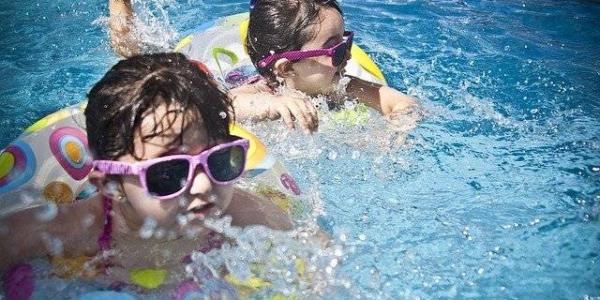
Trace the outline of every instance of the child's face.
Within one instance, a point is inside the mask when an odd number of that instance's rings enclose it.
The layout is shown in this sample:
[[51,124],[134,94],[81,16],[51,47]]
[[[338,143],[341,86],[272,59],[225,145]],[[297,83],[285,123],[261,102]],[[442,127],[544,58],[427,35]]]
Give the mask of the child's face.
[[[189,187],[180,197],[167,200],[159,200],[148,195],[142,186],[138,176],[122,176],[122,186],[124,195],[127,199],[129,212],[124,214],[128,222],[140,225],[146,218],[153,218],[161,229],[178,229],[177,214],[184,216],[194,216],[198,218],[216,216],[227,209],[232,199],[233,189],[232,185],[214,185],[199,165]],[[183,154],[197,154],[213,146],[210,142],[202,120],[194,119],[179,112],[175,112],[177,107],[162,105],[154,113],[144,117],[141,127],[141,135],[136,133],[135,142],[135,149],[136,155],[144,160],[170,155]],[[142,142],[142,137],[167,127],[171,127],[160,134]],[[124,162],[134,162],[137,160],[131,155],[124,155],[117,160]],[[174,142],[181,137],[181,143]],[[181,121],[186,118],[185,122]]]
[[[331,56],[319,56],[298,61],[293,64],[293,71],[294,75],[286,78],[286,85],[311,95],[322,94],[327,94],[332,92],[340,77],[340,73],[344,68],[346,64],[345,62],[338,66],[332,66]],[[311,40],[304,44],[301,50],[306,50],[330,48],[343,41],[344,27],[344,22],[342,17],[338,11],[333,8],[326,7],[321,9],[319,16],[319,22],[309,27],[315,33],[315,37]]]

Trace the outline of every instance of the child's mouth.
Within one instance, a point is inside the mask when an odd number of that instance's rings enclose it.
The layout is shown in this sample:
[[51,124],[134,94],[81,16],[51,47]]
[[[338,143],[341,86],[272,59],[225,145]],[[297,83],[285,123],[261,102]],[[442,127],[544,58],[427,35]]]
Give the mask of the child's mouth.
[[213,203],[208,203],[201,205],[188,209],[188,212],[193,214],[196,218],[203,219],[209,215],[211,211],[215,206],[215,204]]

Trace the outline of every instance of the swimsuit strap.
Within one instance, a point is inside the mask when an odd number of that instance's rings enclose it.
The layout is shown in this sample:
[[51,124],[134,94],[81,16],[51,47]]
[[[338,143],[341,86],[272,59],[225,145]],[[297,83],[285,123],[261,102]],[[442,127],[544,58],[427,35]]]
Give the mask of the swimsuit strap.
[[103,196],[103,207],[104,223],[103,230],[101,235],[98,239],[98,244],[101,251],[105,251],[111,248],[110,244],[112,237],[112,199],[105,196]]

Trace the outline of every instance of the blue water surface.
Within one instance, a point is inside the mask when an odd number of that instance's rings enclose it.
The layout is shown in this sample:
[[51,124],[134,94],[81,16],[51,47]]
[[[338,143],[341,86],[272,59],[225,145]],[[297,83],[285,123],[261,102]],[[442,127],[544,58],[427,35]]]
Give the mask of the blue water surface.
[[[265,135],[268,143],[298,177],[301,185],[319,195],[324,205],[320,225],[334,237],[347,236],[346,254],[337,271],[349,280],[359,293],[383,299],[445,298],[578,299],[600,296],[600,4],[595,1],[434,1],[342,0],[347,27],[355,31],[356,41],[371,55],[387,77],[389,84],[418,98],[426,112],[424,120],[401,144],[393,144],[396,137],[374,125],[341,129],[326,127],[314,137]],[[107,13],[106,1],[55,1],[2,1],[0,11],[0,147],[4,147],[34,121],[58,109],[84,100],[86,92],[118,58],[111,52],[103,18]],[[167,29],[175,34],[170,43],[199,24],[248,9],[246,1],[189,1],[147,1],[142,10],[151,16],[153,12],[168,12]]]

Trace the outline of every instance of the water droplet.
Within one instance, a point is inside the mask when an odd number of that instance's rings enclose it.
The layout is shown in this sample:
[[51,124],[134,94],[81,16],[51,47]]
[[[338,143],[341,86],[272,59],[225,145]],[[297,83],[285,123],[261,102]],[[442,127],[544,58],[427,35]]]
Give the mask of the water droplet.
[[35,202],[35,198],[33,197],[28,193],[24,193],[20,195],[20,196],[22,203],[26,206],[28,206],[34,203]]
[[36,216],[40,221],[45,222],[53,220],[57,215],[58,213],[58,208],[56,204],[54,203],[49,203],[39,208],[36,213]]
[[367,213],[363,213],[361,217],[361,221],[364,223],[367,223],[369,221],[369,217]]
[[336,160],[338,156],[338,153],[334,150],[332,150],[328,153],[327,158],[330,160]]
[[154,238],[159,239],[163,239],[165,237],[166,233],[165,229],[161,228],[159,228],[155,230],[154,234]]
[[82,226],[85,228],[87,228],[93,225],[95,220],[95,216],[92,214],[86,214],[81,221]]
[[178,150],[179,152],[184,154],[189,152],[189,147],[186,145],[180,145],[178,148]]
[[177,214],[176,217],[177,224],[182,227],[188,224],[188,217],[184,214]]
[[335,258],[331,260],[329,265],[331,268],[335,268],[338,264],[338,259]]
[[50,254],[50,255],[55,256],[59,256],[63,254],[64,248],[63,242],[59,239],[49,234],[44,232],[42,235],[42,239],[43,239]]
[[188,239],[193,239],[199,236],[199,235],[202,230],[200,227],[196,226],[187,226],[185,230],[185,237]]
[[336,248],[334,251],[334,255],[337,257],[341,257],[343,254],[343,250],[341,248],[337,247]]
[[139,230],[139,236],[144,239],[148,239],[148,238],[152,237],[157,226],[157,221],[153,218],[149,217],[145,218],[145,219],[143,224]]
[[179,207],[184,208],[186,208],[188,204],[188,203],[187,199],[183,196],[179,196],[177,199]]
[[208,198],[208,202],[211,203],[216,203],[218,200],[218,195],[214,193],[211,193]]
[[108,196],[114,199],[119,198],[117,197],[119,194],[119,183],[111,180],[105,185],[106,189],[106,192]]

